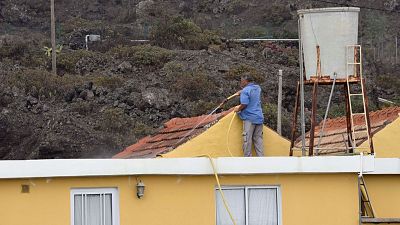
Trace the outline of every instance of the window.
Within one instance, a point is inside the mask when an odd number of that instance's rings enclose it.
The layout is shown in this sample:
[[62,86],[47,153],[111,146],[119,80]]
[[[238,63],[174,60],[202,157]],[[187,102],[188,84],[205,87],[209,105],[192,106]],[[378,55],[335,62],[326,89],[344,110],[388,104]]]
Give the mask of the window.
[[71,225],[119,225],[118,192],[117,188],[97,188],[93,189],[71,189]]
[[[262,187],[258,186],[253,186],[249,187],[223,187],[222,189],[230,210],[237,224],[238,225],[281,225],[281,208],[279,187],[275,186]],[[218,189],[216,189],[216,225],[231,225],[232,222],[225,207],[220,193]]]

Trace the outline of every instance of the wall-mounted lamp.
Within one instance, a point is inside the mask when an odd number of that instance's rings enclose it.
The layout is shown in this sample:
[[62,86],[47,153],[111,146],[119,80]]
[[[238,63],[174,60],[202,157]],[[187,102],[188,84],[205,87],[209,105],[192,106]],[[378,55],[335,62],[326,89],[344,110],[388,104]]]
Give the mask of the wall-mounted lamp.
[[137,196],[139,199],[143,197],[144,195],[145,188],[145,184],[140,180],[139,180],[136,186],[137,190]]

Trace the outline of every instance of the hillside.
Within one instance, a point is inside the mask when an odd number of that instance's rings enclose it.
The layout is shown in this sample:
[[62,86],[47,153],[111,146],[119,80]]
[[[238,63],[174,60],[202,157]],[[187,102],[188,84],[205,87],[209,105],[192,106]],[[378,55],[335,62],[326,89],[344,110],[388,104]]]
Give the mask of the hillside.
[[[373,1],[332,1],[336,4],[323,1],[287,0],[283,1],[239,0],[211,1],[207,0],[192,1],[84,0],[55,0],[57,21],[56,26],[57,44],[63,46],[57,57],[58,76],[50,75],[51,61],[44,48],[50,46],[50,9],[48,0],[3,0],[0,4],[0,159],[77,158],[109,157],[160,126],[169,118],[192,116],[209,113],[221,100],[238,90],[238,79],[243,72],[251,72],[263,88],[266,122],[271,127],[276,127],[277,71],[282,68],[284,72],[283,99],[283,131],[285,136],[289,135],[292,109],[294,104],[295,86],[298,79],[298,51],[296,43],[233,43],[228,39],[252,37],[297,38],[297,24],[296,9],[335,6],[346,4],[361,6],[360,26],[360,40],[364,47],[364,72],[367,78],[371,109],[385,107],[376,100],[380,97],[400,103],[400,67],[395,63],[394,38],[400,34],[400,4],[397,0]],[[338,88],[331,113],[334,117],[343,114],[343,99]],[[85,50],[85,38],[87,34],[101,34],[101,42],[89,43],[89,51]],[[325,110],[328,88],[321,92],[320,103],[321,116]],[[147,39],[151,42],[143,44],[132,40]],[[232,101],[227,107],[234,106],[238,102]],[[310,101],[306,101],[306,106],[310,108]]]

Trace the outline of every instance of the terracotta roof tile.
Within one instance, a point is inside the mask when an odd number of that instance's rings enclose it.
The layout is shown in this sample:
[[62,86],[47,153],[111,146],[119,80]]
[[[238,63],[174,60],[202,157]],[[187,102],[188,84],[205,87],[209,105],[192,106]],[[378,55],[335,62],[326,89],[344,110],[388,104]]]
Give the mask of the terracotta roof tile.
[[205,115],[189,118],[174,118],[165,123],[164,122],[164,127],[154,134],[141,139],[136,143],[126,148],[121,152],[115,155],[113,158],[153,158],[160,154],[165,153],[172,150],[208,129],[211,126],[234,109],[230,109],[230,110],[209,116]]
[[[347,130],[346,117],[338,117],[340,118],[327,119],[325,125],[324,132],[323,136],[321,140],[320,148],[327,148],[324,150],[319,150],[319,154],[324,154],[341,153],[346,152],[347,134]],[[400,107],[395,106],[372,112],[369,113],[372,134],[374,134],[399,117],[400,111]],[[355,126],[355,130],[365,130],[365,119],[363,115],[357,115],[354,119]],[[322,128],[322,121],[315,129],[315,133],[314,146],[318,146],[320,131]],[[361,133],[356,134],[356,139],[357,145],[367,140],[367,134]],[[309,146],[309,139],[310,135],[309,131],[306,135],[306,146]],[[295,145],[297,147],[301,147],[301,142],[300,138],[298,138]]]

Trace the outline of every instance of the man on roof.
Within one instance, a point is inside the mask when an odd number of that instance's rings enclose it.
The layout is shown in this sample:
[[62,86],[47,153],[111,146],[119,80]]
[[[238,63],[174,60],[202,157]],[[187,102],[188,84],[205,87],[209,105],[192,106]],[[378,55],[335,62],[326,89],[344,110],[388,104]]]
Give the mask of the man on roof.
[[243,151],[245,157],[252,157],[252,145],[254,142],[254,146],[257,156],[264,156],[263,141],[263,126],[264,118],[261,105],[261,90],[260,86],[255,83],[253,78],[250,74],[246,73],[241,77],[240,86],[243,89],[235,94],[240,95],[240,105],[236,106],[234,110],[240,117],[243,121]]

